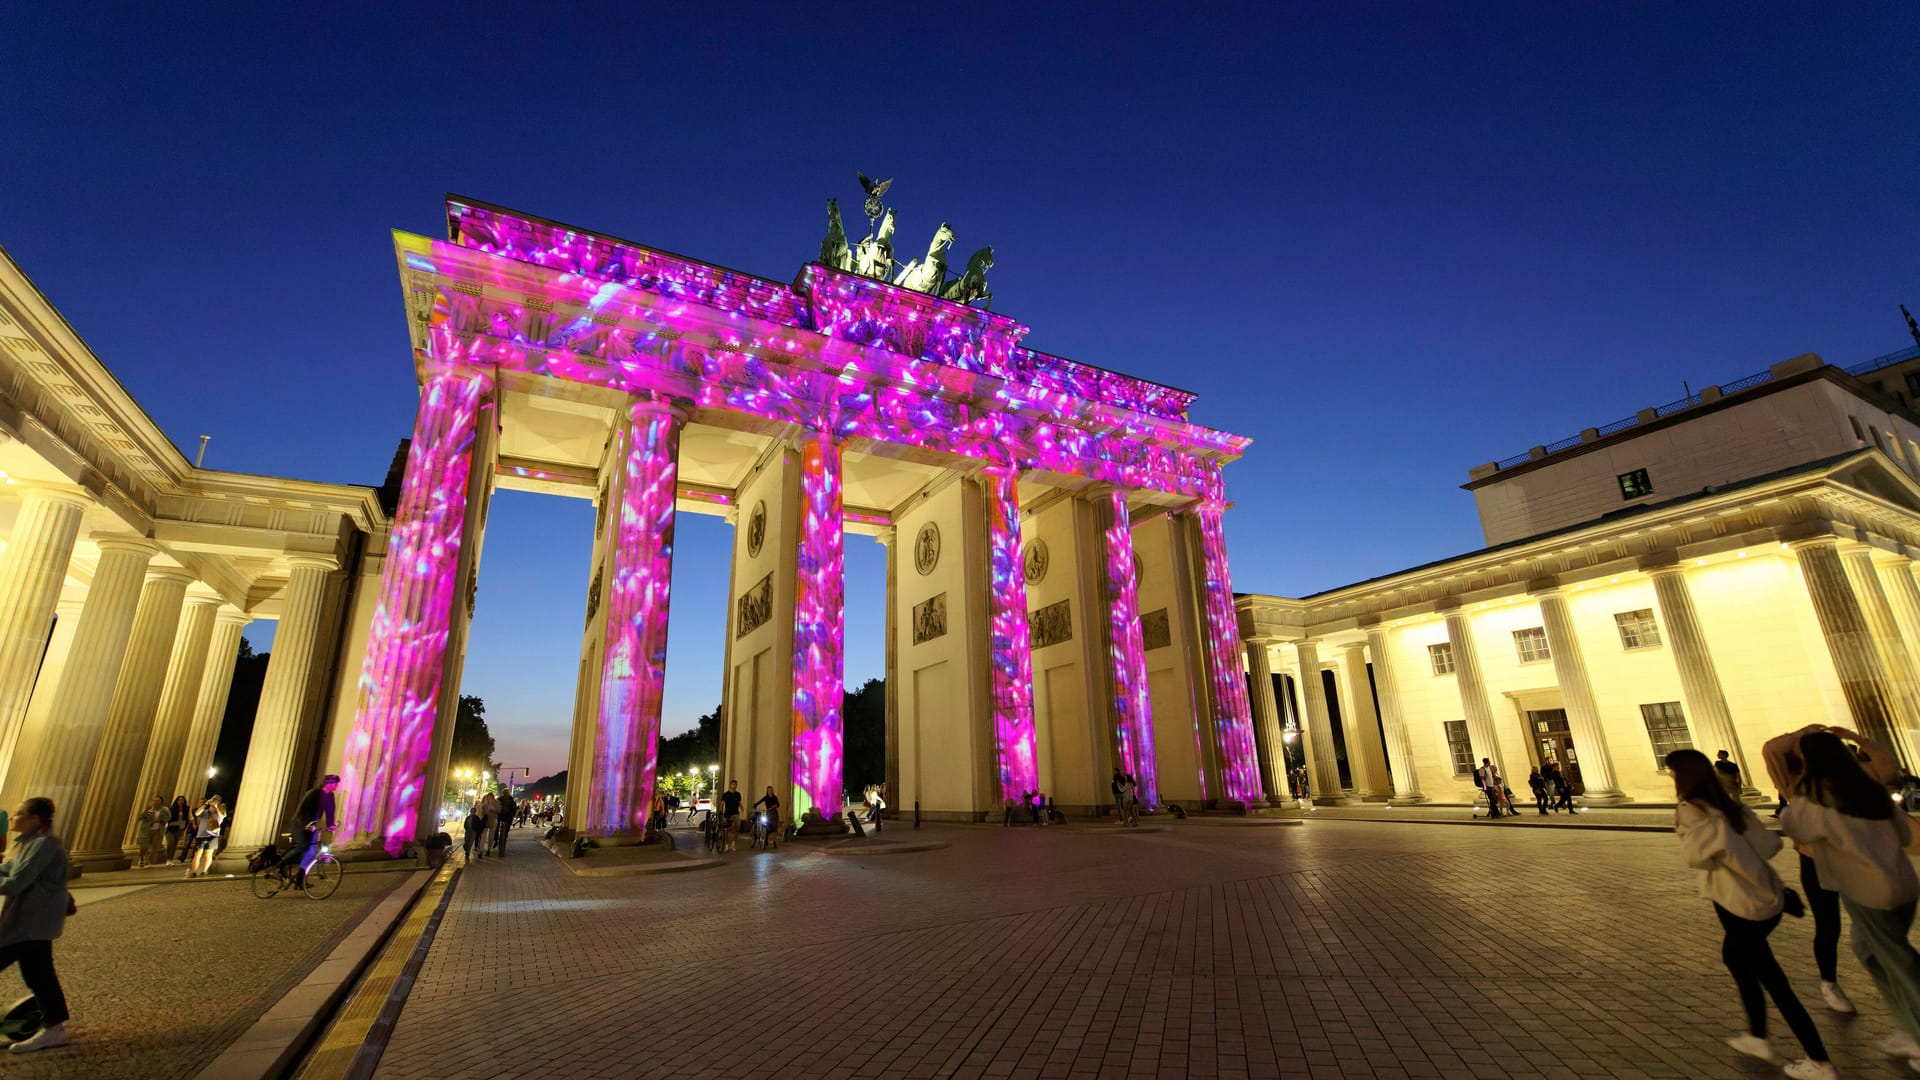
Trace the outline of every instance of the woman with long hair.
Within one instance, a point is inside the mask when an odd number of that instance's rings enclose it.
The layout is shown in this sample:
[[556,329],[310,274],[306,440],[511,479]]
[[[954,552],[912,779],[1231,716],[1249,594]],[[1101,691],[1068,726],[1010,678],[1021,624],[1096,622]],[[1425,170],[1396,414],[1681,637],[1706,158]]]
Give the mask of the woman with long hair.
[[1852,926],[1851,948],[1878,988],[1897,1030],[1876,1045],[1887,1054],[1907,1058],[1910,1066],[1920,1070],[1920,956],[1907,939],[1920,895],[1920,881],[1905,850],[1914,836],[1906,814],[1894,803],[1885,783],[1867,770],[1883,771],[1887,749],[1846,729],[1812,725],[1769,742],[1763,754],[1777,789],[1788,796],[1780,825],[1801,852],[1812,855],[1820,883],[1838,892]]
[[192,807],[184,794],[177,794],[169,808],[169,819],[166,838],[167,845],[166,864],[172,865],[179,861],[185,861],[186,854],[181,845],[183,830],[186,830],[187,847],[191,848],[192,834],[191,830],[193,814]]
[[1767,938],[1780,921],[1785,904],[1785,887],[1768,860],[1782,848],[1781,839],[1762,825],[1752,811],[1730,796],[1705,755],[1691,748],[1671,752],[1664,759],[1677,791],[1676,828],[1687,864],[1700,871],[1700,895],[1710,900],[1723,929],[1722,958],[1737,987],[1748,1019],[1748,1031],[1730,1036],[1725,1042],[1739,1053],[1770,1061],[1775,1059],[1766,1037],[1766,999],[1769,995],[1808,1056],[1786,1066],[1785,1075],[1796,1078],[1838,1077],[1819,1034],[1772,953]]

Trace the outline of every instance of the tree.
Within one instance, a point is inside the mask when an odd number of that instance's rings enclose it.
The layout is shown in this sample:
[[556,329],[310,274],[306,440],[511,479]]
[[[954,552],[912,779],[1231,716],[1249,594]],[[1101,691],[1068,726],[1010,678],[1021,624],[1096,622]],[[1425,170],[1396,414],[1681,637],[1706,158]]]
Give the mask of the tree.
[[497,766],[493,759],[496,745],[485,720],[485,703],[479,696],[462,694],[459,699],[454,726],[450,759],[450,768],[468,768],[497,774]]
[[886,761],[885,730],[886,687],[884,678],[867,680],[857,691],[845,693],[843,705],[843,739],[844,785],[850,795],[857,795],[865,786],[884,782]]
[[719,735],[723,708],[717,705],[711,712],[698,718],[694,729],[660,741],[656,775],[668,780],[677,773],[708,777],[708,766],[719,762]]

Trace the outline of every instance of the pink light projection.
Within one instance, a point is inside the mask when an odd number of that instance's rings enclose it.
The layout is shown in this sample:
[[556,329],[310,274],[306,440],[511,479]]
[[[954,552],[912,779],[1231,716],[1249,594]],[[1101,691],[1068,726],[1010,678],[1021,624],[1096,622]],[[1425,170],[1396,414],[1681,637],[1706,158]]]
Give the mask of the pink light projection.
[[1157,807],[1157,764],[1154,746],[1150,689],[1147,681],[1127,492],[1114,490],[1109,493],[1111,520],[1104,535],[1109,598],[1109,649],[1114,688],[1113,711],[1120,767],[1135,779],[1142,804]]
[[[842,442],[864,439],[988,464],[993,712],[1000,784],[1006,798],[1038,788],[1030,655],[1017,500],[1017,470],[1062,474],[1201,502],[1207,577],[1206,614],[1218,715],[1212,719],[1233,797],[1260,796],[1244,683],[1217,658],[1238,656],[1220,517],[1222,470],[1250,441],[1187,421],[1192,394],[1024,348],[1025,326],[1004,316],[811,265],[789,286],[466,200],[448,200],[450,242],[396,234],[397,256],[417,324],[416,361],[428,373],[342,778],[348,836],[377,837],[393,852],[418,832],[441,672],[454,611],[473,436],[494,372],[550,377],[689,406],[691,418],[726,412],[807,430],[794,664],[792,744],[795,803],[837,808],[842,776]],[[617,780],[587,825],[616,831],[638,826],[650,796],[671,550],[676,427],[656,428],[657,410],[636,421],[619,517],[616,580],[594,766]],[[1143,679],[1133,680],[1128,711],[1135,776],[1151,784],[1152,732]],[[1135,664],[1137,628],[1115,647]]]
[[1026,594],[1021,552],[1017,468],[993,463],[981,471],[986,490],[990,592],[989,663],[996,755],[1002,799],[1020,800],[1024,793],[1038,791],[1037,754],[1032,698],[1033,681]]
[[678,443],[684,417],[665,402],[637,398],[630,403],[619,491],[608,496],[618,501],[609,521],[606,615],[598,720],[595,732],[587,826],[592,835],[636,834],[644,831],[656,781],[657,743],[664,686],[673,549]]
[[1204,570],[1204,600],[1208,671],[1214,707],[1214,732],[1221,754],[1221,768],[1226,799],[1255,805],[1264,802],[1246,685],[1241,663],[1243,654],[1238,632],[1223,532],[1224,505],[1205,502],[1193,511],[1201,530]]
[[345,746],[338,802],[341,834],[349,844],[378,844],[395,856],[414,838],[422,809],[438,803],[438,794],[422,792],[431,755],[445,655],[459,594],[457,580],[477,424],[491,421],[492,376],[484,372],[453,370],[431,375],[423,387],[400,500],[392,528],[381,587],[359,685],[356,722]]
[[842,520],[842,452],[829,433],[804,433],[801,446],[801,518],[797,565],[792,672],[791,752],[795,820],[811,806],[830,817],[839,813],[843,791],[843,708],[844,524]]

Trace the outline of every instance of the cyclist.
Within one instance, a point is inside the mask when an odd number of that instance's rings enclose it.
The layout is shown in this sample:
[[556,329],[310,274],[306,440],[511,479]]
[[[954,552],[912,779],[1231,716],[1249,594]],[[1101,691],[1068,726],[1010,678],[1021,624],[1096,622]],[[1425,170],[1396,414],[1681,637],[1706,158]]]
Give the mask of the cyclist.
[[739,817],[741,811],[742,795],[738,789],[738,780],[730,781],[729,790],[721,796],[722,816],[722,825],[726,832],[725,850],[732,851],[736,849]]
[[335,827],[335,791],[339,784],[339,776],[327,773],[318,786],[308,791],[299,802],[294,817],[298,835],[280,866],[294,870],[295,884],[300,884],[304,874],[304,867],[311,862],[318,849],[318,837],[323,820],[325,831],[331,832]]
[[765,807],[766,819],[766,835],[768,847],[777,847],[778,843],[780,818],[779,814],[780,802],[772,786],[766,786],[764,795],[752,805],[756,811]]

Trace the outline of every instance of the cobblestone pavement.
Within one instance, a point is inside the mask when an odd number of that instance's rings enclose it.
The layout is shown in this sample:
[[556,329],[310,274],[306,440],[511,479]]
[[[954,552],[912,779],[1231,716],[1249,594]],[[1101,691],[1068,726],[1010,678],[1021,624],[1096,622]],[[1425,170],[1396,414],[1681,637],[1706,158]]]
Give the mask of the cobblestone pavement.
[[[1150,833],[1089,824],[1047,829],[925,828],[949,847],[890,858],[833,859],[794,844],[773,855],[738,853],[721,870],[637,879],[575,878],[538,850],[467,870],[380,1067],[382,1079],[545,1076],[906,1077],[1618,1077],[1729,1078],[1779,1076],[1778,1069],[1737,1057],[1719,1041],[1742,1024],[1736,993],[1718,960],[1719,927],[1669,836],[1610,831],[1437,827],[1315,820],[1296,828],[1223,828],[1176,822]],[[1788,920],[1774,945],[1847,1076],[1898,1076],[1867,1047],[1890,1028],[1868,981],[1842,949],[1843,978],[1864,1012],[1850,1021],[1820,1008],[1808,920]],[[1777,1051],[1796,1050],[1776,1016],[1772,1033]]]
[[[263,901],[252,896],[247,879],[215,879],[167,885],[75,889],[81,908],[55,946],[55,962],[70,1002],[72,1042],[66,1047],[26,1056],[0,1055],[0,1076],[100,1080],[191,1076],[210,1061],[325,956],[327,951],[380,897],[406,880],[406,874],[348,871],[335,895],[320,903],[290,894]],[[16,971],[0,972],[0,1002],[7,1006],[26,993]]]
[[[1294,808],[1261,810],[1261,816],[1279,819],[1437,823],[1477,825],[1504,828],[1529,827],[1637,828],[1670,833],[1674,825],[1674,805],[1582,808],[1578,813],[1555,812],[1542,815],[1531,802],[1519,806],[1520,814],[1493,819],[1475,815],[1472,806],[1427,804],[1399,807],[1378,803],[1317,807],[1305,812]],[[1770,804],[1754,806],[1763,821],[1772,825]]]

